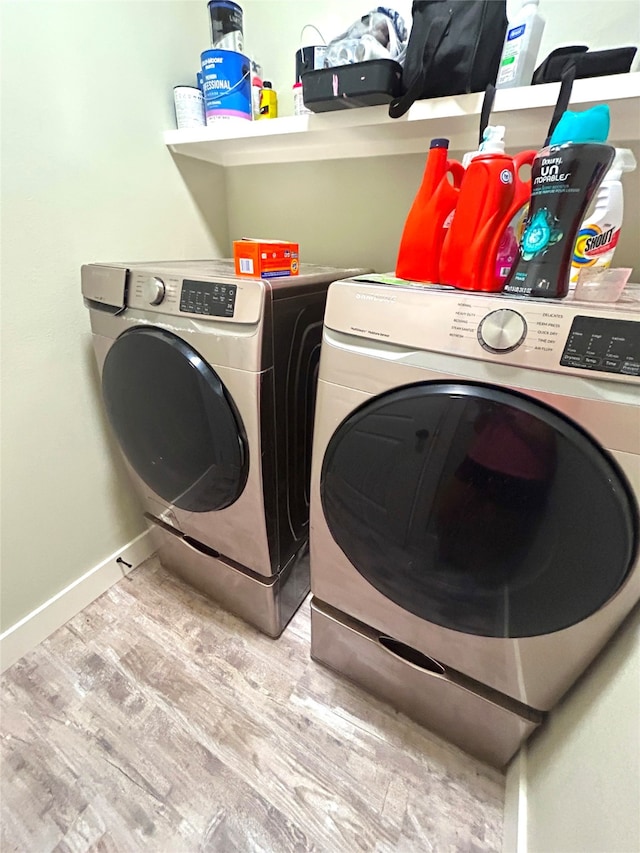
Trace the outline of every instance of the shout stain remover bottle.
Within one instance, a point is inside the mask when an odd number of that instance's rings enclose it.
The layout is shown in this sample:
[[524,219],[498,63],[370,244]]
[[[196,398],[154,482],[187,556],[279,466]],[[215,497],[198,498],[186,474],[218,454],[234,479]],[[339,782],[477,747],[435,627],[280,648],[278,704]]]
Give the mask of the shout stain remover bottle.
[[615,158],[598,191],[593,212],[583,222],[577,237],[574,248],[569,288],[575,287],[581,270],[597,268],[605,269],[610,267],[619,238],[624,214],[622,176],[623,172],[632,171],[638,166],[632,150],[616,148]]
[[[408,280],[432,283],[439,283],[439,262],[442,246],[446,233],[445,223],[455,207],[464,170],[461,164],[447,159],[449,139],[437,138],[431,141],[422,182],[405,222],[396,265],[396,276]],[[449,173],[453,179],[453,184],[448,181]]]
[[440,282],[462,289],[474,291],[497,292],[502,289],[503,281],[496,269],[496,261],[501,241],[513,218],[530,198],[530,181],[520,179],[519,171],[526,164],[532,164],[537,152],[525,151],[513,158],[504,151],[504,141],[494,128],[489,127],[480,151],[471,159],[462,182],[453,220],[444,241],[440,265]]

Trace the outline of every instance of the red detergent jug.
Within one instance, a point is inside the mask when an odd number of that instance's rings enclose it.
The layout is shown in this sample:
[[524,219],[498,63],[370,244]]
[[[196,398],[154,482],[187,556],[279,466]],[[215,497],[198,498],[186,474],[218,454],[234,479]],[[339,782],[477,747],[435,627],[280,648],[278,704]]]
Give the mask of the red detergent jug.
[[479,154],[472,159],[464,175],[452,223],[445,236],[439,270],[441,283],[472,291],[497,292],[502,290],[505,279],[496,273],[496,260],[499,246],[505,231],[518,211],[529,202],[531,194],[531,181],[520,179],[519,170],[526,164],[532,164],[537,152],[532,150],[523,152],[514,157],[499,152]]
[[[396,276],[408,280],[437,283],[439,279],[439,266],[441,250],[447,230],[443,225],[455,207],[464,172],[462,164],[447,159],[449,139],[436,138],[431,141],[422,182],[406,220],[400,244],[396,267]],[[453,185],[448,178],[448,173],[453,177]]]

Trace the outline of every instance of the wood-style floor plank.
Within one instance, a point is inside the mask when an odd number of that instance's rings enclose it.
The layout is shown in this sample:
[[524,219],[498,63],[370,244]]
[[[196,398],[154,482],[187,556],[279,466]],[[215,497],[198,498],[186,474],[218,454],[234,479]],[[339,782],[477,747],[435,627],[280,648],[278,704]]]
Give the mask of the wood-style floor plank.
[[99,853],[219,851],[223,853],[325,853],[414,853],[425,851],[497,851],[501,848],[504,776],[456,749],[309,658],[309,606],[307,601],[278,642],[265,637],[177,580],[153,559],[115,586],[2,676],[1,772],[2,853]]

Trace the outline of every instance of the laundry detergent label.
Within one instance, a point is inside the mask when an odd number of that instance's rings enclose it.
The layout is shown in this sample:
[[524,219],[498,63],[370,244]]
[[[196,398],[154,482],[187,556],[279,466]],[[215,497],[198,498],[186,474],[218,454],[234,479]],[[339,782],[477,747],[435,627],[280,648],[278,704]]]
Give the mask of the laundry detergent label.
[[532,194],[541,194],[544,192],[563,192],[571,177],[571,172],[566,170],[566,164],[561,157],[552,157],[548,158],[542,158],[539,168],[539,172],[533,178],[532,185],[533,189]]
[[521,255],[524,260],[530,260],[534,257],[562,239],[563,233],[558,220],[549,209],[545,207],[537,211],[526,225],[521,239],[520,248]]

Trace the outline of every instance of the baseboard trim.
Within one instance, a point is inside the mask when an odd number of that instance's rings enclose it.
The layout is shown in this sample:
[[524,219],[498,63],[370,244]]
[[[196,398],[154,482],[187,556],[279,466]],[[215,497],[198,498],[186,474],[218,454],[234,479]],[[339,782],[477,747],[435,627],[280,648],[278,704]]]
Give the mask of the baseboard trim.
[[528,818],[527,787],[527,747],[525,743],[508,768],[506,778],[505,804],[504,811],[504,831],[502,853],[527,853],[528,847]]
[[[146,530],[41,605],[0,635],[0,673],[6,669],[39,644],[146,559],[156,551],[151,530]],[[120,558],[132,567],[116,562]]]

